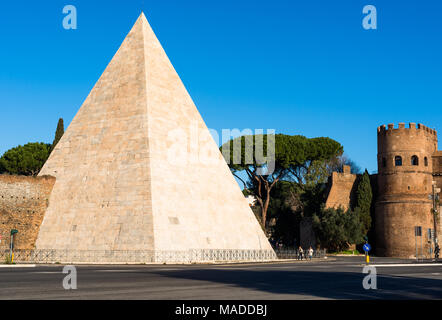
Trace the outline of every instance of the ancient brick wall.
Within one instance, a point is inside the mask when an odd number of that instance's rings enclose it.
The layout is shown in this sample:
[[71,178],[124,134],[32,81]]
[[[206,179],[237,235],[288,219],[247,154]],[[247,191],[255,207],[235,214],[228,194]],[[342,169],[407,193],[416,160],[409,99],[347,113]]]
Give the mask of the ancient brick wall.
[[33,249],[44,214],[49,203],[49,199],[53,186],[55,182],[55,178],[50,176],[37,177],[33,177],[6,175],[0,175],[0,234],[2,237],[0,248],[4,248],[9,246],[11,229],[17,229],[19,233],[14,236],[14,247],[17,249]]
[[438,151],[433,154],[433,180],[436,181],[436,184],[438,188],[442,188],[442,151]]
[[[442,189],[442,151],[438,151],[433,154],[433,181],[435,181],[437,187]],[[438,232],[439,244],[442,238],[442,213],[441,215],[442,206],[439,207],[438,224]]]
[[329,179],[329,191],[328,196],[326,202],[326,208],[337,208],[340,206],[345,209],[349,209],[354,202],[355,196],[357,175],[351,174],[349,166],[344,166],[343,173],[333,172]]
[[[342,207],[344,210],[351,209],[354,207],[356,199],[356,193],[358,182],[358,175],[351,173],[351,167],[344,164],[342,173],[332,172],[332,174],[329,178],[328,185],[328,194],[327,199],[325,205],[326,208],[337,208]],[[351,250],[355,250],[356,246],[352,244],[349,249]]]

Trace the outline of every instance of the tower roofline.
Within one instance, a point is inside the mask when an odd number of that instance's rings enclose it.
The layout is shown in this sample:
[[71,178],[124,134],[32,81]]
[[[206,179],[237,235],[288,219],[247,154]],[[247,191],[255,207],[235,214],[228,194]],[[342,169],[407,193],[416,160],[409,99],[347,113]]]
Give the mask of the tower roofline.
[[416,130],[416,131],[420,130],[424,132],[429,135],[433,136],[437,138],[437,131],[434,129],[428,127],[420,123],[416,125],[416,123],[410,122],[407,128],[405,124],[406,123],[401,122],[400,124],[399,122],[397,127],[392,123],[391,123],[386,126],[387,125],[382,125],[377,128],[378,135],[387,133],[403,131],[410,130]]

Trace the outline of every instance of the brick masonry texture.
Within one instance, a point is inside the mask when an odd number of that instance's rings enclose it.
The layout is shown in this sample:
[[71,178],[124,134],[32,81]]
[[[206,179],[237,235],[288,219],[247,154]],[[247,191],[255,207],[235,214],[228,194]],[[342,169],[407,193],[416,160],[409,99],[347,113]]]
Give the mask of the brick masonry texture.
[[354,202],[357,177],[357,174],[351,174],[349,166],[344,166],[342,173],[334,172],[332,174],[329,178],[328,185],[329,191],[325,206],[328,208],[336,208],[341,207],[345,209],[349,209],[351,204]]
[[[378,128],[378,189],[379,195],[376,201],[376,223],[375,228],[376,232],[377,254],[383,256],[396,256],[410,258],[415,258],[415,247],[414,226],[422,226],[424,250],[423,254],[429,256],[429,244],[427,240],[427,230],[434,227],[433,216],[431,212],[432,204],[428,197],[432,190],[433,175],[441,169],[433,166],[432,156],[437,152],[437,132],[421,124],[410,123],[407,128],[404,123],[399,123],[397,128],[392,124]],[[396,157],[401,157],[402,165],[397,165]],[[412,158],[417,156],[418,162],[413,165]]]
[[[375,218],[376,254],[382,256],[412,258],[416,256],[414,226],[422,226],[424,253],[428,258],[430,245],[427,240],[427,230],[434,227],[433,216],[431,212],[432,202],[428,197],[432,191],[432,181],[435,181],[438,187],[442,187],[442,152],[437,150],[437,132],[421,124],[410,123],[407,128],[403,122],[396,127],[392,124],[381,126],[377,129],[378,137],[378,173],[375,177],[377,181],[377,196],[375,200]],[[350,206],[352,196],[355,192],[355,186],[351,182],[357,183],[356,176],[343,173],[333,173],[329,195],[326,203],[327,207]],[[438,236],[441,240],[441,223],[439,214],[438,229]],[[396,165],[396,157],[401,157],[402,165]],[[421,254],[420,245],[422,239],[418,238],[419,254]],[[412,163],[412,157],[417,157],[417,163]]]
[[32,249],[34,248],[39,229],[49,202],[50,195],[56,178],[48,176],[33,177],[6,175],[0,175],[0,233],[2,237],[0,248],[5,248],[9,246],[11,228],[20,231],[15,236],[14,247],[18,249]]

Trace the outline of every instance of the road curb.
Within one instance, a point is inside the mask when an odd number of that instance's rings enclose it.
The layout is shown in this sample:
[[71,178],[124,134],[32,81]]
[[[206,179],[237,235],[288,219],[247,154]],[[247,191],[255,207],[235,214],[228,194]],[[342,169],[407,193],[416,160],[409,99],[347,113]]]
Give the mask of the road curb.
[[257,265],[274,264],[295,263],[304,264],[308,264],[317,262],[336,261],[336,258],[325,257],[327,258],[315,258],[312,260],[282,259],[276,260],[254,261],[213,261],[201,262],[179,263],[172,263],[174,262],[166,263],[159,262],[157,263],[123,263],[119,262],[111,263],[103,263],[81,262],[73,262],[65,263],[67,262],[53,263],[46,263],[14,265],[0,265],[0,267],[4,266],[5,267],[9,266],[14,267],[19,266],[24,267],[37,266],[62,266],[66,265],[101,266],[111,265],[120,266],[163,266],[178,265],[187,266],[210,265],[235,265],[252,264]]
[[31,268],[36,267],[36,264],[0,264],[0,268]]

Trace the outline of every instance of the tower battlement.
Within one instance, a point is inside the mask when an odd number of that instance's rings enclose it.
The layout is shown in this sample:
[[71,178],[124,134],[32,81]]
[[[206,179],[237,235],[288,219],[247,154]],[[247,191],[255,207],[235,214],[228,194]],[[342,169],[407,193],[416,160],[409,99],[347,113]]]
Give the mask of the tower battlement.
[[423,132],[424,134],[437,139],[437,131],[426,126],[422,124],[418,124],[410,122],[407,128],[405,124],[406,123],[398,123],[398,127],[397,127],[392,123],[391,123],[386,126],[387,125],[382,125],[377,128],[377,131],[378,135],[385,135],[394,133],[399,134],[403,132],[405,133],[410,131]]

